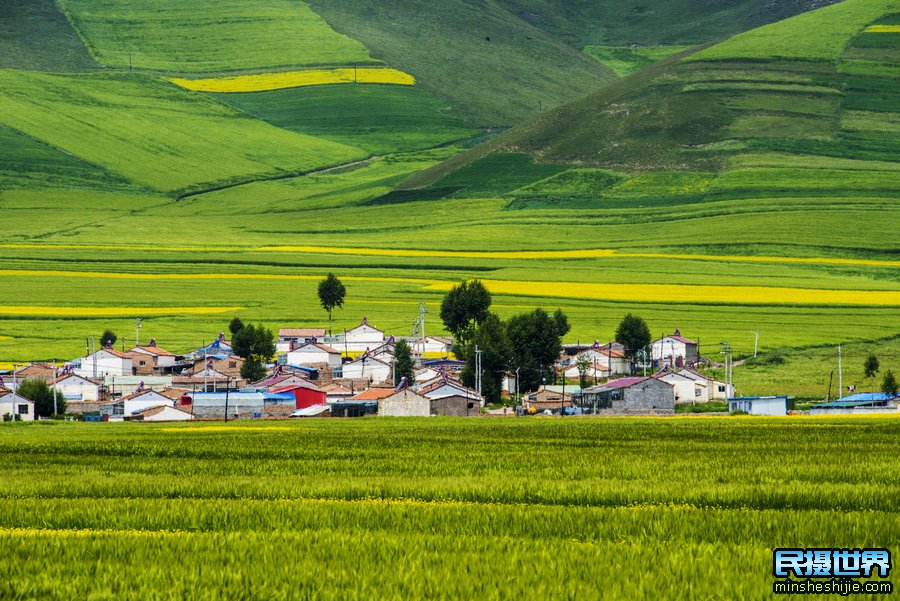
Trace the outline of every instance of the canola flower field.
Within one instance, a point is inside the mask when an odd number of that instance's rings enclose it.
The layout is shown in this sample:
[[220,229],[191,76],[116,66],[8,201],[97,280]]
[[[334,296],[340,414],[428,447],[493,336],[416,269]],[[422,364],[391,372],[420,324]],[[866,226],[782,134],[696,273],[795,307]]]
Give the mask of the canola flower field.
[[171,78],[168,80],[183,88],[194,91],[221,93],[256,92],[308,86],[351,83],[368,84],[386,84],[411,86],[415,84],[415,78],[411,75],[395,69],[370,67],[345,67],[330,69],[315,69],[277,73],[271,73],[200,79]]
[[[760,598],[770,591],[773,547],[895,547],[900,543],[898,459],[893,451],[897,417],[811,418],[716,417],[712,418],[538,419],[443,419],[315,420],[286,424],[44,424],[0,426],[0,542],[7,575],[0,583],[0,597],[7,599],[142,598],[205,599],[245,597],[284,598],[310,595],[323,599],[383,598],[500,599],[512,594],[523,599],[620,597],[695,598]],[[53,568],[36,567],[30,558],[49,552],[54,556]],[[839,456],[842,462],[814,461],[809,458]]]

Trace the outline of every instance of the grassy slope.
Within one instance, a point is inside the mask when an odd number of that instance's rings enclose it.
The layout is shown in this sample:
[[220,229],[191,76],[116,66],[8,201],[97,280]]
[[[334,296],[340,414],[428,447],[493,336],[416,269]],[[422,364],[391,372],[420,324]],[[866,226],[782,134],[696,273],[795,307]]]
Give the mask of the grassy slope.
[[249,118],[204,97],[155,79],[137,75],[109,74],[90,76],[69,76],[1,71],[0,119],[8,125],[136,182],[160,191],[178,191],[234,181],[308,170],[362,158],[366,153],[348,146],[282,130]]
[[69,16],[89,43],[90,50],[101,64],[112,67],[195,74],[253,70],[279,69],[287,67],[363,63],[373,62],[363,45],[354,39],[336,33],[304,3],[287,0],[268,0],[251,4],[238,0],[205,0],[186,2],[179,0],[60,0]]
[[536,27],[579,48],[592,44],[645,45],[700,43],[722,38],[832,3],[838,0],[781,0],[777,2],[765,2],[757,0],[670,0],[663,2],[648,2],[644,0],[618,0],[614,2],[590,0],[499,0],[499,4]]
[[248,114],[282,128],[335,141],[364,149],[374,154],[380,154],[431,147],[458,139],[471,137],[478,132],[464,126],[461,121],[447,114],[447,107],[432,95],[418,88],[374,84],[370,85],[328,85],[253,93],[229,94],[216,94],[215,98]]
[[4,0],[0,5],[0,68],[15,68],[56,71],[68,71],[89,70],[97,67],[78,36],[53,0]]
[[636,72],[656,62],[672,55],[688,50],[691,46],[663,46],[641,47],[598,45],[588,45],[583,49],[586,53],[613,70],[618,76],[623,77]]
[[421,85],[449,102],[456,112],[473,125],[484,126],[511,125],[525,117],[572,99],[613,78],[612,72],[574,48],[533,27],[493,2],[476,3],[391,0],[375,3],[358,0],[343,0],[336,2],[314,0],[309,4],[337,30],[360,40],[379,58],[391,65],[414,74]]

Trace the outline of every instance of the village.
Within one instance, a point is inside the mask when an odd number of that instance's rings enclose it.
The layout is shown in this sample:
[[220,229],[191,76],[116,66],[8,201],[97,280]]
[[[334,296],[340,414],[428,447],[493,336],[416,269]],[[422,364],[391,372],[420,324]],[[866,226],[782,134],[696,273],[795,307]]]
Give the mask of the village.
[[[35,403],[17,392],[24,381],[39,380],[65,401],[66,418],[88,421],[159,421],[267,419],[306,417],[424,416],[627,415],[675,415],[677,405],[725,402],[729,412],[763,415],[788,415],[792,407],[788,396],[735,397],[733,382],[717,380],[697,368],[709,361],[700,356],[699,344],[676,331],[653,341],[644,357],[632,365],[619,343],[565,344],[554,368],[558,384],[543,382],[537,391],[520,391],[515,370],[503,374],[502,393],[508,404],[492,407],[478,389],[464,385],[459,375],[465,364],[453,356],[453,338],[440,336],[398,337],[389,335],[363,318],[359,325],[340,334],[326,335],[325,328],[279,328],[276,346],[276,362],[267,364],[264,378],[249,382],[240,375],[245,359],[234,354],[231,341],[222,332],[211,343],[179,356],[166,350],[153,339],[118,351],[110,344],[61,365],[39,362],[21,365],[0,374],[0,413],[6,420],[29,421],[37,418]],[[814,408],[812,413],[897,411],[897,399],[876,392],[848,396]],[[402,339],[412,351],[415,367],[412,383],[396,377],[395,349]],[[726,358],[726,381],[731,377]]]

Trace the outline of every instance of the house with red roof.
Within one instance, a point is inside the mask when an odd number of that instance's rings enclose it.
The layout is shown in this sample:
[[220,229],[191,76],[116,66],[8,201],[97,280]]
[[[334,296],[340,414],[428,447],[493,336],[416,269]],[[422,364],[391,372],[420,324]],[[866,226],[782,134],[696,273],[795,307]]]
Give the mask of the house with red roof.
[[285,356],[285,363],[290,365],[307,366],[318,366],[327,365],[329,369],[333,370],[340,368],[342,361],[341,352],[327,345],[312,341],[303,344],[287,352]]
[[132,358],[135,375],[160,375],[171,373],[176,364],[177,359],[176,355],[158,347],[155,339],[151,339],[149,345],[138,345],[125,352]]
[[78,375],[98,380],[104,379],[108,376],[116,376],[133,375],[133,362],[132,357],[125,353],[113,349],[109,343],[107,346],[76,361],[74,372]]
[[652,342],[651,351],[652,360],[660,367],[667,365],[671,368],[678,368],[695,365],[700,361],[699,343],[681,335],[680,329],[676,328],[673,334],[663,336]]

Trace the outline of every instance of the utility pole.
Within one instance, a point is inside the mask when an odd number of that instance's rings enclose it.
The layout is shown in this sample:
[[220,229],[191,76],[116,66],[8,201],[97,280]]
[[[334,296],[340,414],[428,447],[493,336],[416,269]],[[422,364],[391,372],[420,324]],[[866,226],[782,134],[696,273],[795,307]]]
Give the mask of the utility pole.
[[425,351],[426,349],[425,322],[425,315],[427,311],[424,301],[419,303],[420,321],[420,331],[422,343],[422,356],[421,354],[423,365],[426,357]]
[[839,394],[838,399],[843,397],[842,372],[842,361],[841,346],[839,343],[837,348],[838,352],[838,362],[839,390]]
[[481,357],[482,351],[476,344],[475,349],[475,354],[476,362],[475,369],[476,385],[476,389],[483,398],[482,381],[482,374]]
[[97,358],[95,352],[95,338],[92,334],[91,341],[91,353],[93,370],[92,371],[93,379],[96,380],[97,378]]
[[[135,323],[136,331],[135,342],[135,346],[139,346],[139,331],[142,326],[142,318],[136,318]],[[123,343],[124,345],[124,340]]]
[[226,375],[226,383],[225,406],[225,413],[224,420],[227,424],[228,418],[229,393],[230,383],[230,376]]
[[516,374],[516,404],[518,405],[520,404],[519,393],[519,373],[520,369],[518,366],[515,372]]
[[757,357],[757,353],[759,336],[759,332],[758,327],[755,333],[754,352],[753,356],[755,360]]
[[53,360],[54,372],[53,392],[54,410],[54,416],[58,414],[57,393],[57,384],[58,374],[57,370],[56,359]]

